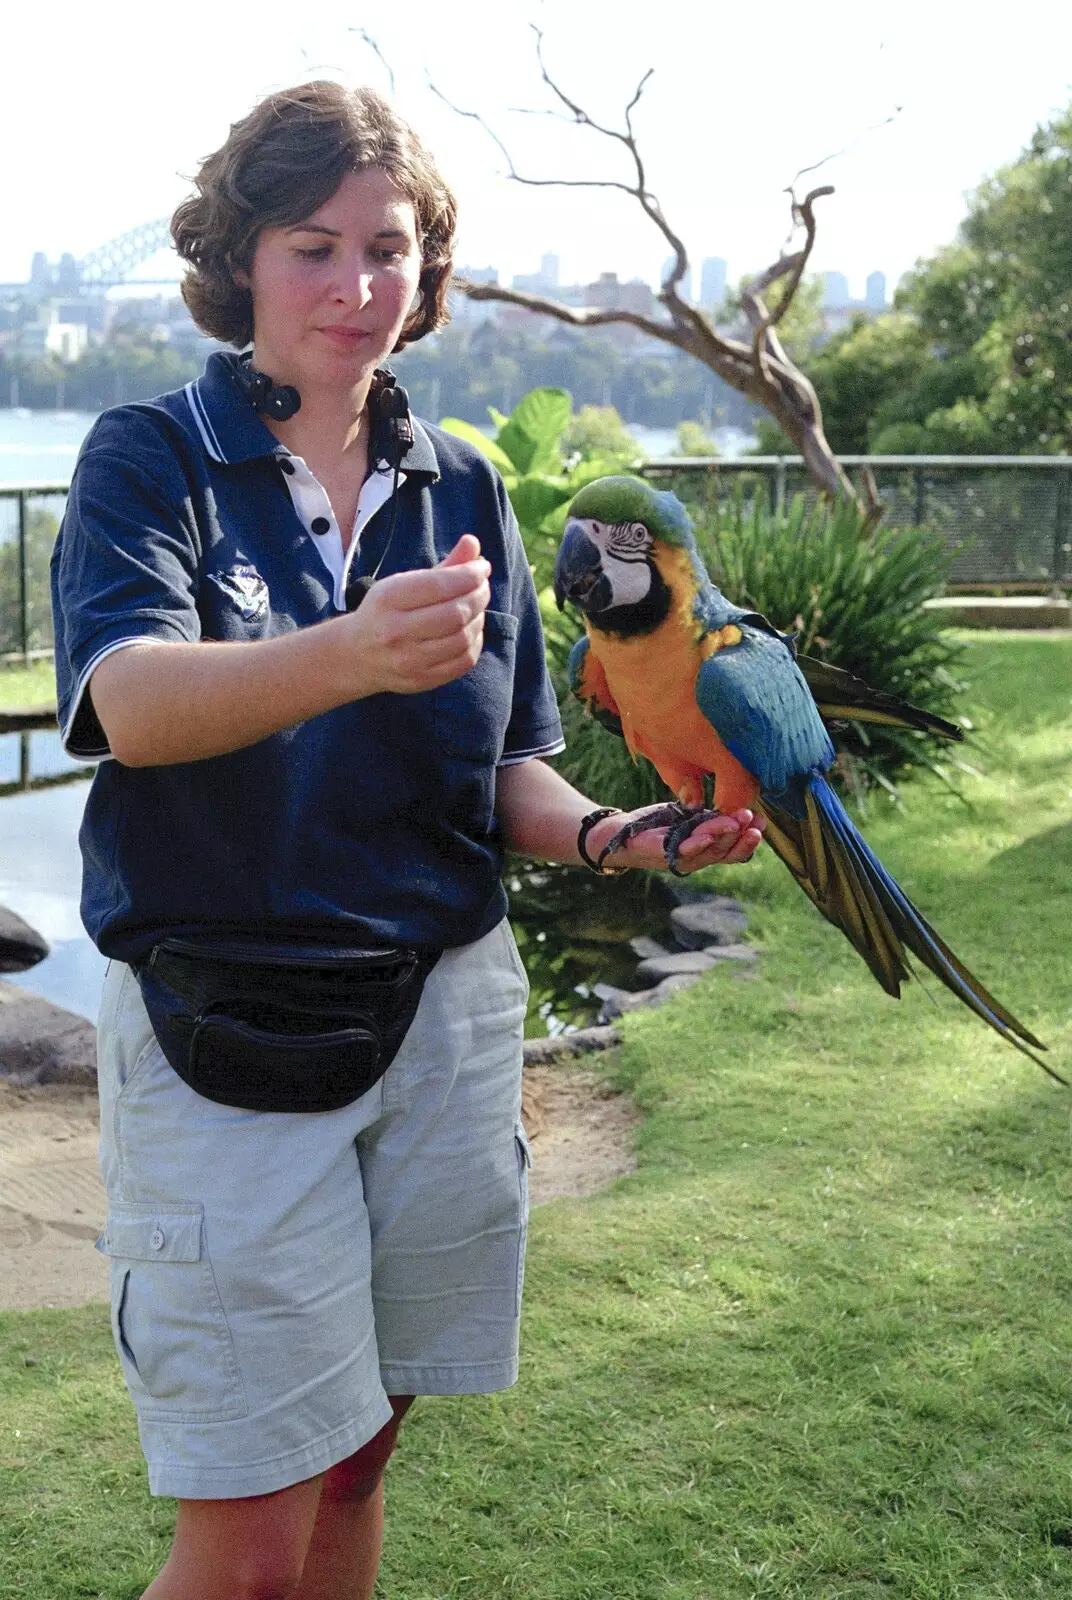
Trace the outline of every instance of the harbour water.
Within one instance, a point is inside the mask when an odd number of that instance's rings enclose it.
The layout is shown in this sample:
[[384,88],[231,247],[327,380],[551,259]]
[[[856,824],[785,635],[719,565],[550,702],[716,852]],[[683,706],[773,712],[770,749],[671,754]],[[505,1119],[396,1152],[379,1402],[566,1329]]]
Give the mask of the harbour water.
[[18,482],[45,482],[65,484],[69,481],[81,443],[95,419],[95,413],[0,408],[0,484]]
[[[22,482],[45,482],[66,483],[69,479],[82,441],[95,419],[95,413],[0,408],[0,484]],[[645,454],[653,458],[671,454],[676,446],[676,431],[632,425],[629,429]],[[736,428],[714,429],[714,437],[722,454],[731,457],[742,453],[753,442],[749,435]]]

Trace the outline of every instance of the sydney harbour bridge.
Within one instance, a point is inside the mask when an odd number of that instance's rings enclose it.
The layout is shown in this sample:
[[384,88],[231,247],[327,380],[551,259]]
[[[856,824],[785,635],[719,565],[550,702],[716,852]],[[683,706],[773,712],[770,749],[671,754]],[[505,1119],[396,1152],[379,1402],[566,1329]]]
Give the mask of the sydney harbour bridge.
[[102,245],[77,262],[68,257],[61,262],[58,278],[54,272],[50,283],[2,284],[0,289],[29,291],[43,295],[82,295],[100,292],[135,282],[139,284],[175,284],[180,276],[177,267],[166,277],[154,278],[134,277],[138,267],[171,244],[170,218],[160,218],[139,225]]

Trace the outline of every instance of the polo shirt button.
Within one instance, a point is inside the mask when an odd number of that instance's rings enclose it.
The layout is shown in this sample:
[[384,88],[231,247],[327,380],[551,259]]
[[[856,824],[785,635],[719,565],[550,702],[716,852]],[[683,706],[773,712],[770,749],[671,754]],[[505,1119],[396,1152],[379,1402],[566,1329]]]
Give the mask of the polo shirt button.
[[322,516],[318,516],[313,519],[311,523],[311,529],[314,534],[321,535],[328,533],[331,527],[329,519]]
[[158,1225],[152,1229],[149,1241],[151,1249],[156,1253],[163,1249],[166,1242],[166,1237],[162,1228]]
[[279,463],[280,469],[288,476],[295,474],[295,468],[292,462],[287,459],[280,459]]

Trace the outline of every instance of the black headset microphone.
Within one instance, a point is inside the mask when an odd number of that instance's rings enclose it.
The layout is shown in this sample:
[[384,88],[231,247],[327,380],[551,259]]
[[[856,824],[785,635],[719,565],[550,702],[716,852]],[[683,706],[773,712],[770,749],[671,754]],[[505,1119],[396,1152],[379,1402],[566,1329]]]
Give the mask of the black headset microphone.
[[301,399],[298,390],[290,385],[276,385],[268,375],[254,369],[244,361],[238,369],[240,382],[248,399],[255,410],[265,413],[277,422],[287,422],[301,409]]
[[[386,545],[373,573],[353,579],[345,588],[346,611],[355,612],[373,585],[393,540],[397,515],[397,501],[402,458],[414,445],[414,433],[407,392],[387,368],[374,371],[369,398],[369,407],[372,424],[369,452],[373,462],[386,461],[394,473],[391,516]],[[237,375],[240,386],[253,408],[279,422],[287,422],[301,409],[301,396],[293,385],[278,385],[266,374],[254,369],[247,357],[238,364]]]

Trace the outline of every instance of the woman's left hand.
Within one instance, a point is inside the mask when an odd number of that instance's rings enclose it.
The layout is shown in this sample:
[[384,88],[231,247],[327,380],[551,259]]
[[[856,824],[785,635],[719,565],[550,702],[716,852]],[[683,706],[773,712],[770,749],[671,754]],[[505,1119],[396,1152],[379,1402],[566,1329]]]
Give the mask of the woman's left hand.
[[[745,808],[734,813],[716,815],[704,820],[680,845],[678,851],[679,871],[689,873],[711,865],[732,865],[748,861],[759,844],[766,824],[763,817]],[[629,839],[623,846],[607,857],[604,866],[658,870],[667,868],[664,845],[667,830],[661,827],[646,830]],[[642,816],[645,808],[639,808],[636,812],[615,814],[603,820],[590,830],[587,842],[588,853],[595,859],[610,839],[635,816]]]

